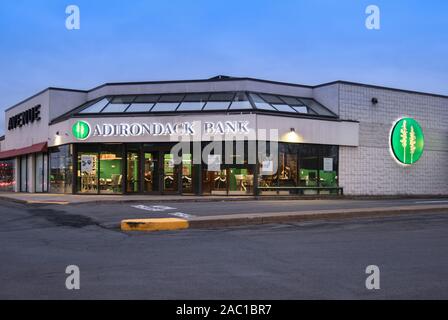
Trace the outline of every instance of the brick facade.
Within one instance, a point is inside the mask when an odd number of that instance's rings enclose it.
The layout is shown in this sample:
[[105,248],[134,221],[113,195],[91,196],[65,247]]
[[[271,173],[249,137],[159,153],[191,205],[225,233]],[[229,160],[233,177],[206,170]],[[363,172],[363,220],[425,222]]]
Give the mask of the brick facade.
[[[448,195],[448,98],[437,96],[342,83],[339,87],[339,115],[341,119],[355,120],[360,122],[359,141],[359,147],[340,147],[339,172],[340,186],[344,187],[344,193],[350,195]],[[403,117],[411,117],[418,121],[422,127],[425,137],[425,150],[420,160],[411,166],[402,166],[394,160],[389,147],[389,139],[390,131],[395,121]],[[374,105],[370,100],[374,97],[378,99],[378,104]]]

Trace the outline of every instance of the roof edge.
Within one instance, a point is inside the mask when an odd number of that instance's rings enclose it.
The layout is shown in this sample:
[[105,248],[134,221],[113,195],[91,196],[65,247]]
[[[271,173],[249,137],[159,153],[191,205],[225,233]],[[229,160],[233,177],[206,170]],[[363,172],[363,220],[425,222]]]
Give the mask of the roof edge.
[[406,93],[423,95],[444,98],[448,98],[448,95],[418,91],[406,89],[402,89],[393,87],[388,87],[379,85],[375,85],[363,83],[349,81],[341,80],[335,80],[337,81],[333,81],[313,86],[313,88],[317,88],[331,85],[336,84],[342,84],[358,86],[378,89],[387,90]]
[[87,91],[90,92],[100,89],[106,86],[126,85],[159,84],[182,83],[191,83],[214,82],[220,82],[243,81],[253,81],[274,84],[291,86],[298,87],[309,88],[311,89],[315,86],[292,83],[276,81],[261,79],[246,77],[230,77],[228,78],[216,78],[204,79],[182,80],[170,80],[152,81],[130,82],[116,82],[106,83],[89,90]]
[[45,89],[40,91],[37,93],[23,100],[4,110],[4,112],[6,112],[22,104],[27,102],[32,99],[48,91],[54,90],[57,91],[79,92],[83,93],[87,93],[90,91],[85,90],[71,89],[67,88],[49,87]]
[[448,95],[420,91],[383,86],[351,81],[341,80],[337,80],[316,85],[305,85],[301,84],[277,81],[262,79],[247,77],[240,77],[218,78],[214,77],[209,79],[181,80],[150,81],[134,82],[118,82],[106,83],[89,90],[87,91],[90,92],[102,88],[106,86],[125,85],[157,84],[180,83],[185,83],[192,82],[190,83],[205,82],[217,82],[240,81],[253,81],[274,84],[306,88],[312,89],[326,86],[334,84],[343,84],[360,86],[394,91],[438,97],[444,98],[448,98]]

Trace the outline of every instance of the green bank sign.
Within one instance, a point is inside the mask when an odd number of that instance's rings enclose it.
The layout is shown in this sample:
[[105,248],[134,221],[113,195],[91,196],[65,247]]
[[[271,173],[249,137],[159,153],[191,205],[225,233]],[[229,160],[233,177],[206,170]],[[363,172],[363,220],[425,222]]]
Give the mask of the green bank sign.
[[74,137],[79,140],[85,140],[90,136],[91,130],[90,126],[87,122],[83,121],[79,121],[75,123],[72,128],[72,132]]
[[391,133],[391,149],[396,159],[401,163],[410,165],[418,161],[423,153],[424,149],[424,137],[422,129],[418,122],[411,118],[402,118],[395,123]]

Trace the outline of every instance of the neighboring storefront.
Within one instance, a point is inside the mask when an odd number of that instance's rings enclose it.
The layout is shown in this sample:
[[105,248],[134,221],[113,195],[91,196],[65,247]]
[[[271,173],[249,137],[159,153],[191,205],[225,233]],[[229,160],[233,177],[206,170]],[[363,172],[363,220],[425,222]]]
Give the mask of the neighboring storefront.
[[[391,194],[447,194],[448,162],[447,129],[438,122],[447,119],[447,97],[340,82],[314,87],[244,78],[217,77],[205,80],[106,84],[88,91],[49,88],[6,111],[6,135],[0,142],[0,191],[94,194],[174,194],[229,195]],[[433,123],[414,103],[426,102],[425,109],[438,112]],[[438,175],[426,170],[430,164],[441,167]],[[399,187],[394,179],[402,179]]]

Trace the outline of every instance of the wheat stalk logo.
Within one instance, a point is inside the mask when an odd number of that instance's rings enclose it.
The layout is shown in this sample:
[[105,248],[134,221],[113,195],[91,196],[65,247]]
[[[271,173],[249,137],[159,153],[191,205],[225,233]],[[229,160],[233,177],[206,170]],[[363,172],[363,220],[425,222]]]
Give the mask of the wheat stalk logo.
[[406,149],[408,140],[407,139],[407,126],[406,128],[407,123],[404,119],[401,130],[400,131],[400,137],[401,137],[400,141],[402,146],[404,150],[404,161],[402,162],[406,163]]
[[416,150],[416,136],[413,125],[412,127],[411,125],[409,141],[411,157],[411,163],[413,163],[413,157]]
[[402,118],[396,122],[391,132],[390,143],[391,150],[395,159],[402,164],[409,165],[418,161],[422,155],[424,147],[424,137],[422,128],[418,122],[411,118]]

